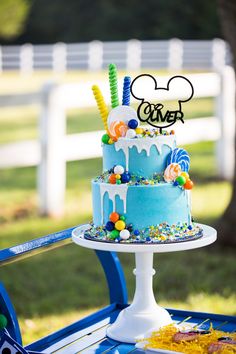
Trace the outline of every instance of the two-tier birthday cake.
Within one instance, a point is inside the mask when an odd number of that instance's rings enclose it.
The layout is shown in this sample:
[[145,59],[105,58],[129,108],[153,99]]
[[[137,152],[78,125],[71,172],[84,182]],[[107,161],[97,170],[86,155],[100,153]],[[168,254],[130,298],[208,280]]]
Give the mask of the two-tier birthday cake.
[[[122,105],[119,102],[116,67],[112,63],[109,67],[109,77],[111,96],[111,108],[110,113],[104,100],[102,94],[97,86],[93,86],[93,91],[106,132],[102,137],[103,163],[103,173],[92,181],[93,211],[93,221],[89,230],[85,233],[84,237],[91,240],[107,242],[136,243],[160,243],[181,242],[195,239],[202,236],[202,231],[199,226],[193,223],[191,215],[191,200],[190,196],[193,185],[189,175],[190,159],[186,150],[177,147],[175,134],[174,130],[167,130],[162,127],[156,128],[154,123],[158,116],[154,119],[153,110],[151,116],[153,124],[148,128],[140,125],[140,114],[130,106],[130,93],[135,97],[133,83],[129,77],[124,77]],[[148,110],[150,118],[150,104],[143,102],[147,105],[141,108],[145,115]],[[174,120],[169,118],[167,125],[172,125]],[[179,117],[168,110],[170,116]],[[153,104],[154,108],[159,106]]]

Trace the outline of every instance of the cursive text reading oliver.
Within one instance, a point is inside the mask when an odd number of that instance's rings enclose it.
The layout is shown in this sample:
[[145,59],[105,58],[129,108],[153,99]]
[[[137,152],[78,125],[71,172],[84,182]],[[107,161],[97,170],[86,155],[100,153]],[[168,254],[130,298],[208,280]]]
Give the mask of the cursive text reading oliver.
[[[183,123],[184,123],[183,116],[184,116],[183,112],[179,110],[173,111],[167,110],[164,115],[162,111],[164,105],[159,103],[157,104],[152,104],[146,101],[143,101],[139,106],[137,112],[139,118],[142,122],[146,122],[155,127],[156,127],[160,124],[158,123],[166,123],[165,127],[167,127],[172,125],[177,121],[175,120],[179,120]],[[162,127],[164,127],[163,124]]]

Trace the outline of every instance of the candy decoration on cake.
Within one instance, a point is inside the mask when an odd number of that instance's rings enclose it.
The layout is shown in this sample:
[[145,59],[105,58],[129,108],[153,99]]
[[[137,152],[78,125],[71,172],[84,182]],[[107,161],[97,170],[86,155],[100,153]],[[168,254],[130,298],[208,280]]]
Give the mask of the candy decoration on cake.
[[124,169],[123,166],[119,165],[116,165],[114,168],[114,173],[117,174],[122,175],[124,173]]
[[128,129],[127,125],[122,121],[113,121],[109,126],[109,132],[113,138],[117,139],[116,140],[121,137],[125,137]]
[[126,76],[124,77],[123,90],[122,105],[129,106],[130,104],[130,90],[131,78],[128,76]]
[[190,160],[189,155],[186,150],[185,150],[181,148],[175,148],[171,153],[167,161],[168,166],[169,165],[173,163],[176,163],[180,165],[182,171],[187,172],[189,171],[190,164]]
[[[202,232],[191,222],[191,195],[190,190],[194,187],[188,173],[190,162],[188,154],[184,149],[176,148],[175,130],[165,130],[164,126],[140,127],[139,113],[130,106],[130,94],[131,80],[129,76],[125,76],[123,83],[123,89],[122,104],[119,104],[117,69],[112,63],[109,67],[109,77],[111,106],[108,110],[98,86],[93,86],[93,91],[106,132],[102,137],[103,149],[103,173],[92,182],[93,188],[93,197],[94,215],[92,228],[89,232],[91,237],[100,241],[128,243],[152,243],[179,242],[202,236]],[[159,121],[164,119],[164,110],[158,109],[154,104],[145,108],[154,110],[149,112],[153,119]],[[174,119],[174,113],[181,111],[177,110],[169,112],[165,104],[166,118]],[[139,88],[144,91],[145,103],[149,93],[145,85]]]
[[[107,123],[108,113],[108,109],[105,102],[102,94],[98,86],[97,85],[93,85],[92,88],[95,99],[97,103],[98,108],[103,122],[105,129],[107,132],[108,134],[108,127]],[[107,141],[108,143],[108,140]]]
[[118,90],[117,77],[117,69],[115,64],[110,64],[109,67],[109,80],[110,86],[111,100],[111,104],[112,108],[119,106]]
[[128,126],[130,129],[136,129],[138,126],[138,121],[135,119],[131,119],[130,121],[129,119]]
[[120,215],[116,212],[112,212],[109,217],[109,221],[107,222],[105,227],[108,232],[108,238],[112,240],[128,240],[130,237],[130,231],[128,230],[128,226],[125,221],[126,219],[124,215]]
[[187,180],[183,187],[185,188],[183,189],[190,190],[193,188],[194,184],[190,179],[188,180]]
[[164,180],[168,183],[174,181],[181,173],[181,169],[179,164],[177,163],[170,163],[165,170],[164,175]]
[[126,136],[124,136],[128,139],[133,139],[136,135],[136,131],[133,129],[128,129],[126,133]]
[[120,165],[116,165],[115,167],[110,170],[111,173],[108,178],[108,182],[111,184],[118,184],[127,183],[131,180],[131,176],[129,172],[127,171],[125,171],[124,167]]

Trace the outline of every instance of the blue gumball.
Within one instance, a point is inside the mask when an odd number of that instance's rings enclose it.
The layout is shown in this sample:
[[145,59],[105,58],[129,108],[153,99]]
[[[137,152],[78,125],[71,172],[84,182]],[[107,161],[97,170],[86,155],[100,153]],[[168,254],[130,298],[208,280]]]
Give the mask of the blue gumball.
[[113,222],[109,221],[105,224],[107,225],[105,226],[107,231],[112,231],[113,230],[115,226]]
[[131,129],[136,129],[138,126],[138,121],[136,119],[132,119],[128,121],[128,127]]
[[129,172],[124,172],[121,176],[121,182],[123,183],[127,183],[131,180],[131,176]]

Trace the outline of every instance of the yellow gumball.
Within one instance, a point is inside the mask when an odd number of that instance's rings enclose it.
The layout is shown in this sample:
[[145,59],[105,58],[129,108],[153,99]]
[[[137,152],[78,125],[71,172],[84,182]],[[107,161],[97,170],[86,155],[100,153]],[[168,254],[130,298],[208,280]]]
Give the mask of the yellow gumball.
[[137,135],[138,133],[138,135],[143,133],[143,129],[141,128],[136,128],[135,131]]
[[189,174],[186,172],[181,172],[181,176],[183,176],[186,180],[187,181],[190,179]]
[[110,145],[114,143],[114,142],[111,138],[108,140],[108,144],[110,144]]
[[120,231],[124,229],[125,229],[126,225],[124,221],[122,220],[120,220],[116,222],[115,225],[115,229]]
[[121,175],[120,174],[116,174],[116,179],[121,179]]

